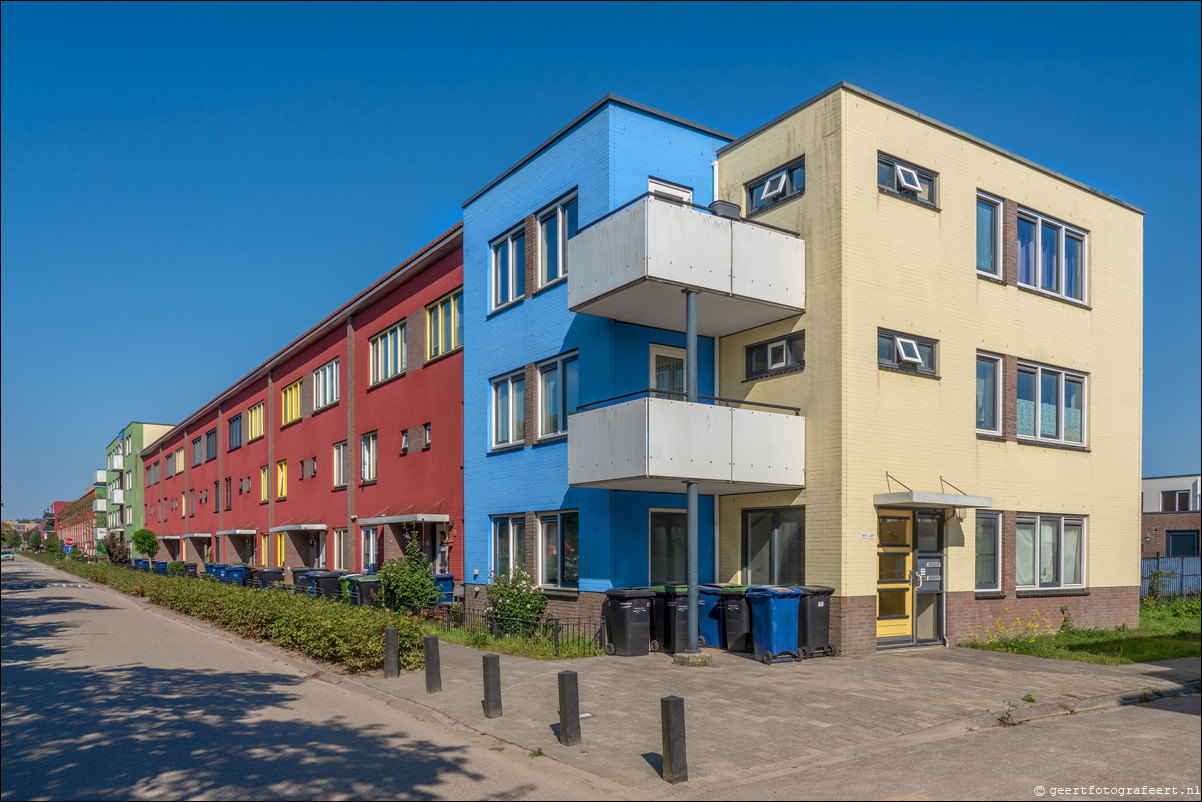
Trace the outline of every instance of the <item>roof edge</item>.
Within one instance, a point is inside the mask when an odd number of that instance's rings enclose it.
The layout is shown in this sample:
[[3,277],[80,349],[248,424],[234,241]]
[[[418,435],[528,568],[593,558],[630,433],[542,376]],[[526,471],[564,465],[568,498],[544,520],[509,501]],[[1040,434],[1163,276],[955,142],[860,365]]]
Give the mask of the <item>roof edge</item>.
[[841,81],[718,149],[719,156],[818,101],[839,90],[845,90],[931,125],[957,137],[973,143],[1075,187],[1141,215],[1146,215],[1146,210],[1001,147],[857,86],[845,81]]
[[613,104],[620,105],[714,136],[728,140],[735,140],[734,136],[614,94],[608,93],[591,105],[583,112],[508,168],[461,204],[461,208],[465,208],[523,166],[606,105]]

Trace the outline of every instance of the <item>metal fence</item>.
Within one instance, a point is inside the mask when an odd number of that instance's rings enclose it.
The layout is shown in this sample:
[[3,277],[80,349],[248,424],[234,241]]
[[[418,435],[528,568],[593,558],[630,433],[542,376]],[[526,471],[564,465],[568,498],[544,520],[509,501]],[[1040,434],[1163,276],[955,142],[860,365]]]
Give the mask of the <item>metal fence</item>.
[[1178,556],[1144,558],[1141,562],[1141,598],[1156,596],[1163,598],[1170,598],[1186,596],[1197,596],[1202,590],[1202,581],[1200,575],[1202,560],[1199,556]]
[[566,655],[583,656],[603,653],[604,647],[604,628],[602,617],[576,617],[548,616],[544,618],[505,616],[492,612],[469,608],[462,603],[450,603],[427,608],[422,611],[422,617],[449,631],[459,630],[491,636],[495,640],[514,638],[544,642],[556,658]]

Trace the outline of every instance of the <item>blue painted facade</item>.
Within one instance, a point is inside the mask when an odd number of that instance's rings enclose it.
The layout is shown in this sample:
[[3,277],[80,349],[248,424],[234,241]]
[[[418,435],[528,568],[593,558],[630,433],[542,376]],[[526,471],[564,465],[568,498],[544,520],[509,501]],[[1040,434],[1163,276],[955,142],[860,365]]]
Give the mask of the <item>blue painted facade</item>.
[[[566,279],[552,284],[499,311],[491,311],[491,242],[566,195],[577,193],[581,228],[647,191],[649,177],[691,187],[695,203],[706,206],[712,199],[711,160],[727,139],[610,99],[464,206],[464,340],[464,392],[465,582],[486,583],[493,568],[493,516],[579,510],[579,590],[598,592],[612,587],[647,585],[649,569],[648,512],[653,508],[684,509],[685,495],[657,494],[569,487],[567,480],[567,444],[565,439],[496,452],[491,451],[492,379],[564,353],[579,354],[579,403],[584,404],[648,388],[650,349],[652,343],[684,348],[684,333],[646,328],[568,311]],[[699,559],[701,582],[713,581],[713,498],[703,497],[700,504]],[[714,342],[701,337],[698,364],[699,393],[714,394]],[[525,536],[537,543],[538,531],[528,529]],[[526,394],[537,392],[528,382]]]

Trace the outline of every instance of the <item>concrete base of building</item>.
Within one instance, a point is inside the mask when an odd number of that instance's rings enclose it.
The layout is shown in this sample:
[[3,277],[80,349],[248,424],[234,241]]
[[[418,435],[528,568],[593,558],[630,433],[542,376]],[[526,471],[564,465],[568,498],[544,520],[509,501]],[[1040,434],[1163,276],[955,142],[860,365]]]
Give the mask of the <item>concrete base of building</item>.
[[947,620],[946,629],[949,643],[954,645],[970,639],[986,637],[986,630],[996,633],[1000,627],[1010,631],[1022,631],[1029,625],[1038,625],[1041,632],[1056,631],[1066,622],[1077,628],[1093,628],[1110,629],[1125,625],[1136,628],[1139,622],[1139,586],[1118,586],[1112,587],[1089,588],[1079,592],[1024,594],[1011,590],[1004,594],[979,594],[972,591],[947,593]]

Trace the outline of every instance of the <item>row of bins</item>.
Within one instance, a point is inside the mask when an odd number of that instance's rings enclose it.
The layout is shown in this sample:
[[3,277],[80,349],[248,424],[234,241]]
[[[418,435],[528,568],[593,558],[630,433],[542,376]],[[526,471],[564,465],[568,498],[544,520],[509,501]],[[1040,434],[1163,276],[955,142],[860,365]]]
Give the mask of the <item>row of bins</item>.
[[[834,588],[823,586],[776,586],[712,585],[699,586],[698,602],[699,644],[739,652],[752,652],[757,660],[767,663],[783,660],[804,659],[817,654],[833,655],[835,650],[829,639],[829,600]],[[628,656],[644,655],[651,651],[677,652],[687,649],[688,598],[686,586],[658,586],[647,588],[614,588],[606,591],[607,653]]]

